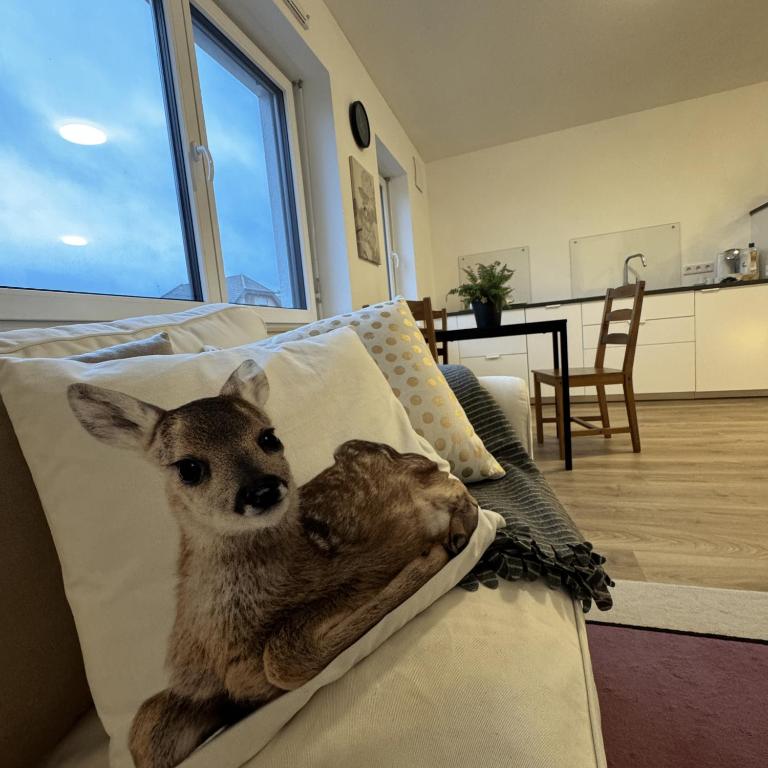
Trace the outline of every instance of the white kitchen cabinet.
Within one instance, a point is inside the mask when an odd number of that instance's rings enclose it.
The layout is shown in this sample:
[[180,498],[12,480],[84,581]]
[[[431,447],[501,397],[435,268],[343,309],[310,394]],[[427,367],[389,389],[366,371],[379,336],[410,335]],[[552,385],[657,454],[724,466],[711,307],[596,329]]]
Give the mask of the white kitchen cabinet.
[[[449,360],[466,366],[478,376],[494,375],[515,376],[525,379],[528,375],[526,336],[501,336],[497,337],[461,341],[450,346],[449,351]],[[515,324],[525,322],[525,310],[505,310],[502,314],[502,324]],[[474,314],[455,315],[455,328],[476,328]]]
[[[695,370],[695,343],[691,342],[652,344],[636,347],[633,376],[635,394],[688,393],[694,392],[696,383]],[[609,346],[606,352],[605,367],[621,369],[625,350],[624,346]],[[606,386],[607,394],[620,394],[623,387],[616,385]],[[596,349],[585,349],[584,355],[594,360]]]
[[[690,316],[694,316],[694,292],[673,293],[645,296],[643,301],[642,316],[644,320]],[[604,300],[586,302],[582,303],[582,321],[584,325],[599,325],[602,320]],[[632,299],[615,300],[611,308],[617,309],[631,306]]]
[[[645,297],[634,365],[634,383],[637,394],[768,391],[768,288],[767,284],[660,294]],[[464,363],[479,375],[503,375],[528,376],[532,388],[531,370],[552,367],[552,346],[549,334],[472,341],[451,345],[451,361]],[[504,312],[503,323],[533,322],[550,319],[568,319],[569,367],[593,366],[604,302],[591,300],[579,303],[542,306]],[[624,346],[609,346],[606,357],[606,367],[621,368]],[[450,327],[474,327],[474,316],[470,314],[449,318]],[[574,388],[570,394],[594,396],[594,388]],[[611,331],[620,332],[625,323],[613,323]],[[609,387],[608,392],[620,392],[620,387]],[[627,305],[625,301],[614,303],[617,308]],[[550,395],[545,386],[543,395]]]
[[473,371],[476,376],[514,376],[525,380],[528,375],[528,369],[527,354],[497,355],[493,354],[483,357],[461,358],[461,364]]
[[501,337],[475,339],[462,341],[458,342],[459,348],[459,354],[462,359],[472,357],[485,357],[486,355],[503,354],[526,354],[526,340],[525,336],[503,336]]
[[[459,357],[462,361],[466,358],[519,354],[526,354],[526,340],[524,336],[503,336],[497,337],[474,339],[457,342]],[[502,313],[502,324],[524,323],[524,310],[509,310]],[[476,328],[474,314],[458,316],[458,328]]]
[[[470,328],[476,328],[476,322],[473,312],[463,314],[455,315],[448,319],[455,321],[455,328],[461,329]],[[501,324],[511,324],[524,322],[525,314],[525,309],[515,309],[511,310],[503,310]]]
[[[670,318],[641,320],[639,329],[637,343],[639,347],[654,344],[674,343],[695,341],[695,325],[694,316],[689,317],[674,317]],[[585,325],[583,329],[584,348],[593,349],[597,347],[599,337],[600,325]],[[629,321],[613,322],[610,328],[611,332],[626,332],[629,328]]]
[[[691,393],[695,391],[696,381],[695,326],[694,311],[695,305],[693,292],[648,296],[644,298],[633,371],[634,390],[638,394]],[[603,304],[591,302],[583,307],[584,324],[583,328],[584,356],[587,365],[593,365],[598,343]],[[606,352],[605,367],[621,369],[626,347],[610,345]],[[628,321],[611,323],[611,332],[620,332],[628,330]],[[613,308],[622,308],[631,304],[630,299],[614,302]],[[612,386],[605,389],[610,394],[622,393],[621,386]]]
[[456,322],[456,327],[459,329],[472,328],[476,327],[475,315],[471,312],[467,314],[463,314],[455,316]]
[[[525,309],[515,309],[513,310],[504,310],[502,313],[502,325],[525,323]],[[517,337],[521,339],[526,337]]]
[[768,285],[717,289],[707,289],[696,292],[695,303],[696,333],[696,392],[719,392],[753,390],[768,390]]
[[[580,367],[584,366],[582,331],[582,307],[581,303],[565,304],[556,304],[527,308],[525,312],[525,322],[537,322],[562,319],[567,320],[567,332],[569,363],[569,368]],[[530,371],[538,369],[551,369],[553,364],[552,336],[548,334],[532,334],[527,337],[528,362]],[[583,395],[585,391],[583,387],[571,388],[571,396]],[[544,397],[551,396],[553,392],[552,388],[544,386],[541,391]],[[533,393],[533,377],[530,373],[529,386]]]

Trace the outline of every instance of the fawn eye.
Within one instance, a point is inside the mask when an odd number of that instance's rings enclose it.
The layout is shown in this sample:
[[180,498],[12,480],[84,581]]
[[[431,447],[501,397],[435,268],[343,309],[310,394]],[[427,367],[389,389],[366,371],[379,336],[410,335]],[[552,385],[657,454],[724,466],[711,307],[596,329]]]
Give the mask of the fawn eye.
[[180,479],[184,484],[193,486],[199,484],[202,480],[206,471],[206,467],[205,463],[194,459],[183,459],[175,463]]
[[259,435],[258,442],[259,447],[266,452],[275,452],[281,450],[283,447],[282,443],[276,435],[274,429],[270,428],[265,430]]

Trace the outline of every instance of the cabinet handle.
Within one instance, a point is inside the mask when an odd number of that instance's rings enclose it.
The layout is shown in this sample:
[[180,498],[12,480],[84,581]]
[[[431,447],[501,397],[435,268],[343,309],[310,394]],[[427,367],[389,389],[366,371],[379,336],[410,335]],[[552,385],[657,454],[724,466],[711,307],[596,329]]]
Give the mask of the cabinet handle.
[[716,292],[720,290],[719,286],[714,288],[705,289],[701,289],[701,293],[703,293]]
[[553,309],[558,308],[562,306],[561,304],[557,303],[558,304],[553,304],[545,305],[544,309]]
[[493,353],[495,354],[487,354],[484,359],[491,360],[495,360],[500,358],[502,356],[498,353]]

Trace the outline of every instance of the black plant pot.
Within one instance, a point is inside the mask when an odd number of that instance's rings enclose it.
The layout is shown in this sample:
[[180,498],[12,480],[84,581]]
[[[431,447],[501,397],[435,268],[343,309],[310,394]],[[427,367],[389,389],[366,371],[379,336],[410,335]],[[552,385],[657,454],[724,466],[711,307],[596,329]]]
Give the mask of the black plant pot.
[[477,328],[494,328],[500,326],[501,322],[501,309],[492,302],[483,302],[476,300],[471,302],[471,305],[475,316]]

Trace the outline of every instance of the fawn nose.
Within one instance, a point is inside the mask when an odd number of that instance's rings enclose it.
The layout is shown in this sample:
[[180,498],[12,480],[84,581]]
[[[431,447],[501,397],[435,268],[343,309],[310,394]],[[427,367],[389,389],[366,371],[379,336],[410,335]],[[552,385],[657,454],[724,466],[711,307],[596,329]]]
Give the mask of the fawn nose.
[[235,502],[235,511],[239,514],[247,516],[262,514],[280,502],[284,497],[287,491],[286,483],[280,478],[274,475],[264,475],[240,488],[237,494]]

